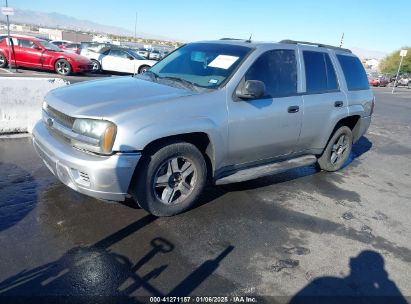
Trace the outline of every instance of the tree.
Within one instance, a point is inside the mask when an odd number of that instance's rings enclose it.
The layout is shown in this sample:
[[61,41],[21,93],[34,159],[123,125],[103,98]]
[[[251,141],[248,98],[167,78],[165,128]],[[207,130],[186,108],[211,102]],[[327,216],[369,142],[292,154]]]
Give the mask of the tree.
[[[400,50],[398,50],[388,55],[382,59],[379,66],[380,66],[380,70],[384,73],[394,74],[397,72],[400,60]],[[403,60],[400,73],[411,73],[411,47],[404,47],[401,49],[407,49],[408,51],[407,55]]]

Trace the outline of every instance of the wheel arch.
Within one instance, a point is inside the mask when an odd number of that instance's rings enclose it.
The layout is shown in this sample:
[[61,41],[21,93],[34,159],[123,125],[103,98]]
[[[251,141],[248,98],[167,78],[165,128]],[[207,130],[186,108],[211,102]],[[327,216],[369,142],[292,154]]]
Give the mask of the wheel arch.
[[[174,142],[185,142],[193,144],[202,154],[205,160],[207,166],[207,170],[208,178],[212,178],[215,170],[215,151],[213,143],[208,133],[202,132],[191,132],[189,133],[184,133],[172,135],[167,136],[156,139],[150,142],[146,145],[142,151],[142,156],[150,155],[156,151],[167,143]],[[138,170],[138,164],[136,170]]]

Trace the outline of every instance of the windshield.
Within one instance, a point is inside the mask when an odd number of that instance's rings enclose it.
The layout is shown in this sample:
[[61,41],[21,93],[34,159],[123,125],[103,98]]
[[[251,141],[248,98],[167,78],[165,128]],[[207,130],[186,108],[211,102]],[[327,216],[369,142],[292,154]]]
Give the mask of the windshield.
[[46,49],[47,50],[59,52],[62,52],[62,50],[55,45],[50,43],[46,41],[39,41],[40,45]]
[[197,86],[208,88],[217,88],[230,76],[242,60],[248,53],[251,49],[243,46],[206,43],[193,43],[184,46],[170,54],[149,70],[154,73],[160,78],[177,78],[191,83]]

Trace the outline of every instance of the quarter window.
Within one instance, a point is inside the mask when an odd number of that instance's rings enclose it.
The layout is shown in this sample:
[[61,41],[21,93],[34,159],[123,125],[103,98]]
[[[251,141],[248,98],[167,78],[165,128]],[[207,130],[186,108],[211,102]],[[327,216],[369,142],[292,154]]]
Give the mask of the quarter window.
[[347,84],[348,90],[352,91],[353,90],[365,90],[369,89],[368,79],[364,69],[360,61],[357,57],[351,56],[341,55],[337,55],[337,58],[341,66]]
[[265,53],[256,60],[247,72],[245,76],[245,80],[258,80],[264,82],[266,89],[266,95],[273,97],[289,96],[297,93],[297,64],[294,50],[273,50]]
[[306,91],[309,93],[321,93],[336,90],[338,89],[338,85],[334,68],[331,61],[329,56],[327,53],[310,51],[303,51],[304,62],[306,79]]

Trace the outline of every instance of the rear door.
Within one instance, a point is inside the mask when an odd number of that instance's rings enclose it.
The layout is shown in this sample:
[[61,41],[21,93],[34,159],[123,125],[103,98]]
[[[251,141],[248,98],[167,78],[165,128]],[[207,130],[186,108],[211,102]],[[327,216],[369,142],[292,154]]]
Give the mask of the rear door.
[[274,49],[261,54],[251,65],[241,81],[252,80],[258,80],[264,82],[266,89],[266,95],[262,98],[251,100],[240,100],[234,97],[228,102],[229,122],[229,146],[230,162],[235,165],[268,160],[293,153],[298,140],[301,127],[302,111],[302,98],[298,92],[298,58],[296,49]]
[[298,148],[302,151],[307,150],[311,153],[321,153],[322,149],[325,145],[336,123],[341,119],[347,116],[348,110],[347,96],[341,89],[341,84],[336,72],[336,59],[333,53],[323,48],[317,48],[300,46],[300,54],[302,62],[302,68],[304,72],[303,90],[304,114],[302,120],[302,128]]

